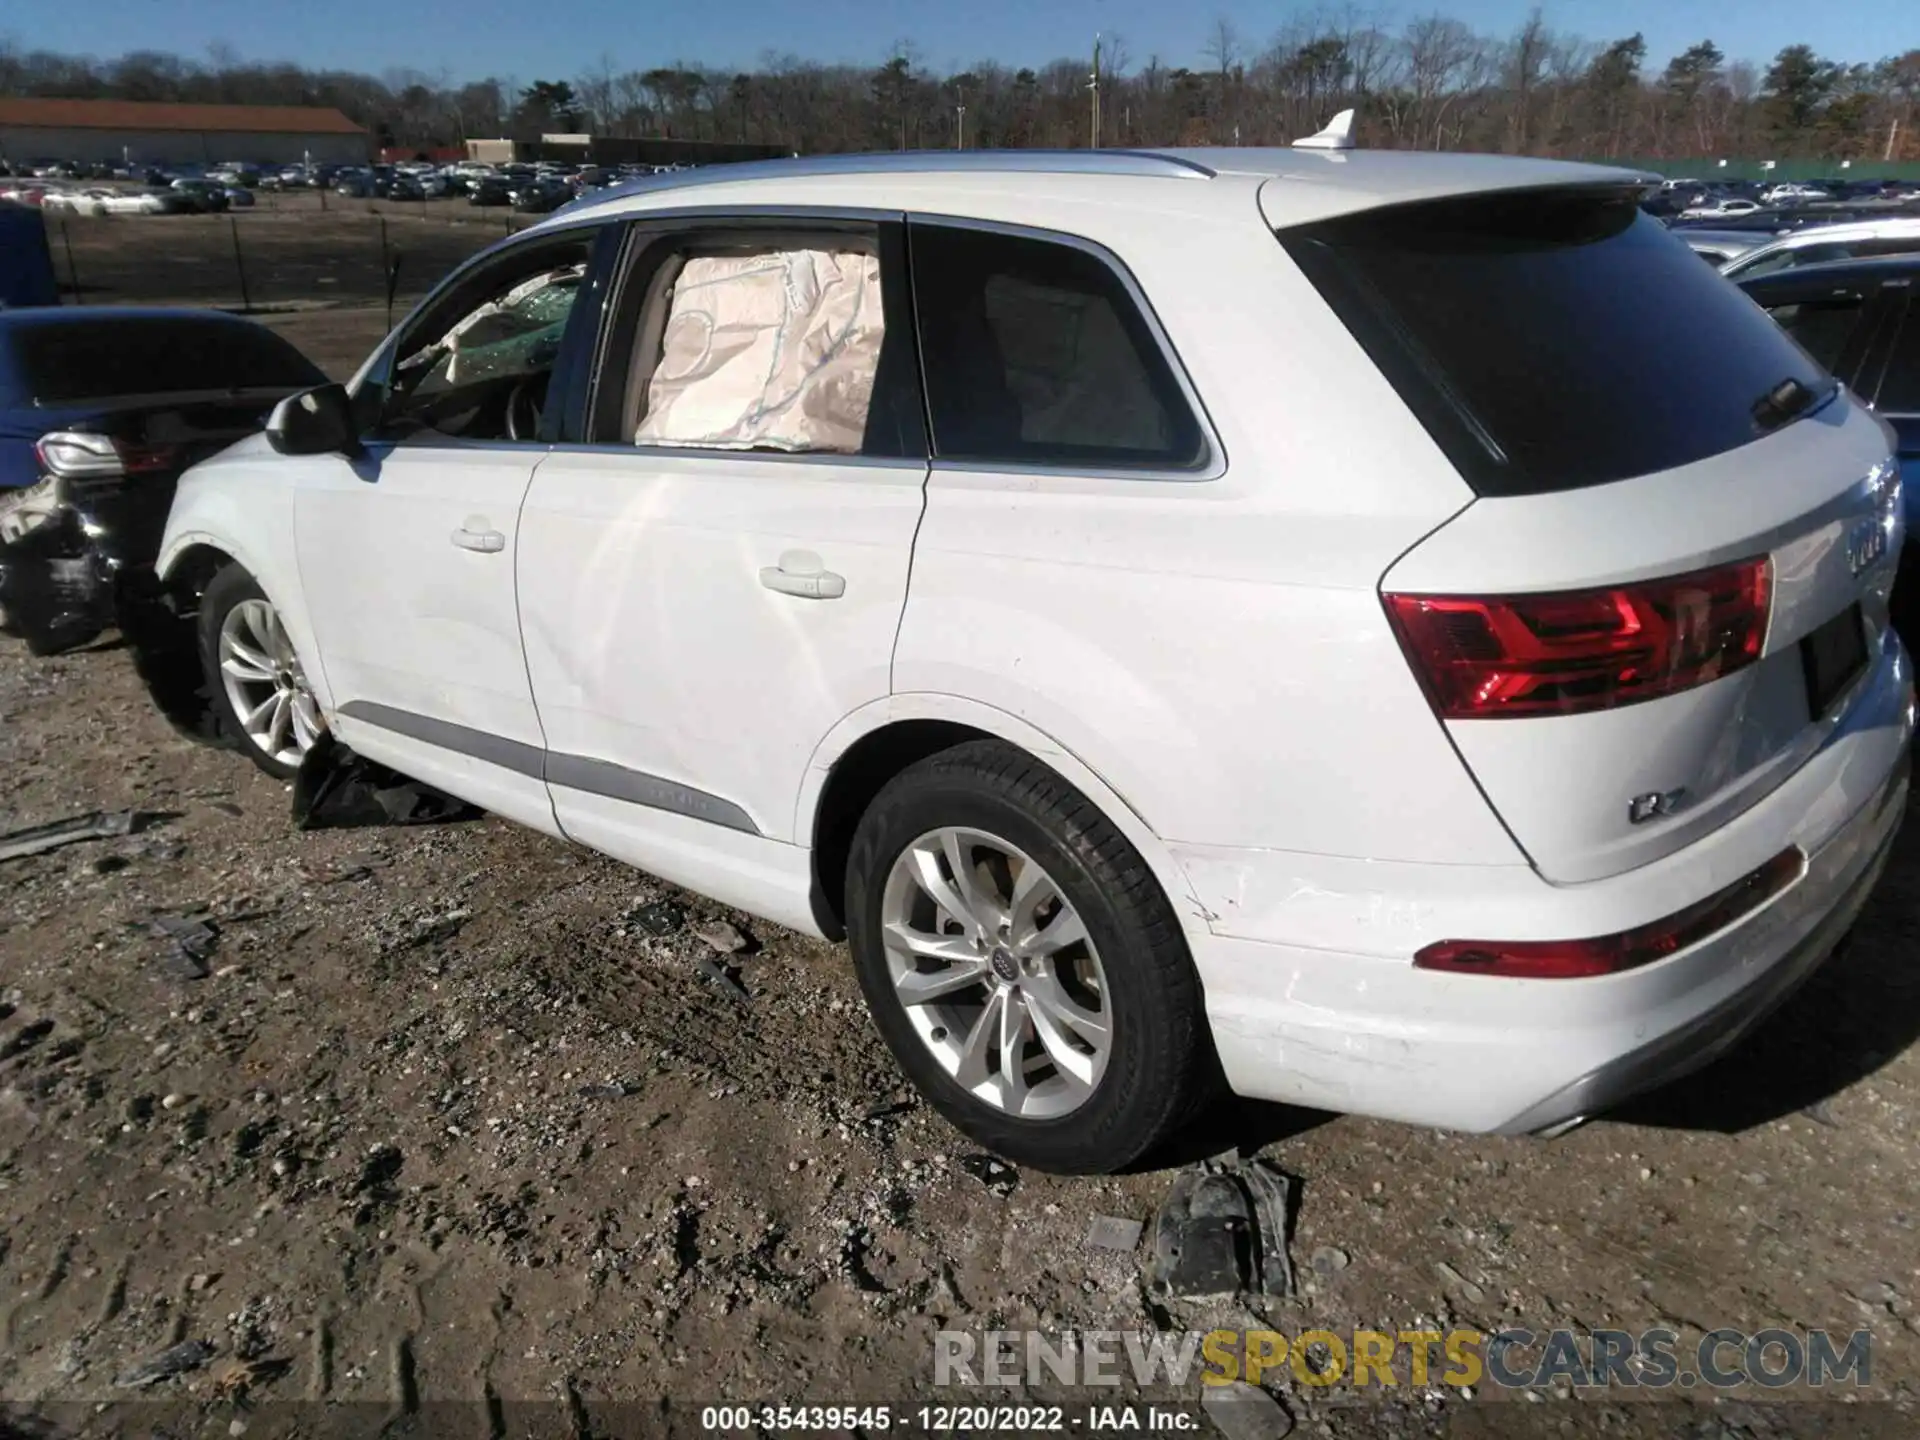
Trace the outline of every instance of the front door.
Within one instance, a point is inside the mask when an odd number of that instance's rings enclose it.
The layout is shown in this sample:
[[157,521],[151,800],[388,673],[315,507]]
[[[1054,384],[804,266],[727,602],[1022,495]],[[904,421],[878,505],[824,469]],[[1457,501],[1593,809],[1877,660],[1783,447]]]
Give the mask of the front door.
[[518,576],[527,662],[549,749],[546,772],[556,815],[566,835],[766,915],[771,889],[804,908],[807,837],[793,831],[798,793],[814,750],[845,715],[886,695],[927,469],[896,225],[846,225],[800,230],[788,219],[780,232],[741,225],[636,233],[624,282],[614,291],[592,404],[578,444],[558,446],[536,472],[522,513]]
[[296,486],[295,527],[302,582],[334,706],[333,725],[351,748],[502,815],[552,831],[554,823],[542,776],[544,744],[520,642],[514,574],[522,504],[534,472],[549,448],[540,437],[550,382],[587,264],[591,237],[576,233],[512,248],[453,284],[396,339],[378,424],[362,456],[307,466]]

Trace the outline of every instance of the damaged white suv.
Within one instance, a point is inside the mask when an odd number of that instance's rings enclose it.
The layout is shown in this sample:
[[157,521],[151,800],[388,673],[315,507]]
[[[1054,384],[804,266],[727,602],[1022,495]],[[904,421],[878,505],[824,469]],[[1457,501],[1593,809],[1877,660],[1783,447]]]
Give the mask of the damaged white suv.
[[1640,176],[1530,160],[1333,150],[860,156],[697,170],[571,207],[460,269],[383,345],[353,381],[283,403],[268,433],[192,470],[180,485],[157,574],[197,637],[209,693],[228,734],[266,770],[288,775],[317,734],[501,815],[615,856],[763,918],[849,942],[878,1030],[931,1102],[987,1146],[1048,1169],[1107,1170],[1141,1158],[1223,1083],[1241,1095],[1473,1130],[1546,1132],[1713,1057],[1825,956],[1867,898],[1905,808],[1913,691],[1885,606],[1903,528],[1886,432],[1757,309],[1639,210]]

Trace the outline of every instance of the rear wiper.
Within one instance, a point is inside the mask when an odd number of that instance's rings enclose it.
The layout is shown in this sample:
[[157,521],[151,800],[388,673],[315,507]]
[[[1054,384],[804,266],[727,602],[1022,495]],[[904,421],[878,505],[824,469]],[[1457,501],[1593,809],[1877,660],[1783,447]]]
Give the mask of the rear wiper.
[[1763,434],[1774,430],[1803,414],[1817,399],[1815,392],[1799,379],[1791,377],[1783,380],[1760,397],[1752,406],[1751,413],[1758,428]]

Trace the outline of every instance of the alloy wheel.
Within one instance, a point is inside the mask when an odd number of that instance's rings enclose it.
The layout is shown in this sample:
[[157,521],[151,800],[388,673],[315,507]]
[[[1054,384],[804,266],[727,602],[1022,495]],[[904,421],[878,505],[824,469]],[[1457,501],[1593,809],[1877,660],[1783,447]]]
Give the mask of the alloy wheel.
[[925,833],[904,849],[891,868],[882,899],[882,935],[890,979],[912,1029],[950,1078],[976,1099],[1019,1119],[1048,1120],[1067,1115],[1090,1099],[1104,1075],[1114,1038],[1107,980],[1087,928],[1059,885],[1041,865],[1012,843],[978,829],[947,827]]
[[222,621],[218,643],[218,658],[224,692],[248,742],[275,762],[296,767],[327,727],[282,622],[272,605],[263,599],[245,599],[235,604]]

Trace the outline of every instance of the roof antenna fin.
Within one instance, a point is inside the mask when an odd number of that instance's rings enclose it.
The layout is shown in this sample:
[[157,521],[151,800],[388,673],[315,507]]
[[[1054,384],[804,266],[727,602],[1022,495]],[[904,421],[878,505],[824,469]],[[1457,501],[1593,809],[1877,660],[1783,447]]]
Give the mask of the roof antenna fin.
[[1348,150],[1354,148],[1352,130],[1355,112],[1352,108],[1337,113],[1323,129],[1313,135],[1297,139],[1292,142],[1292,148],[1322,150]]

